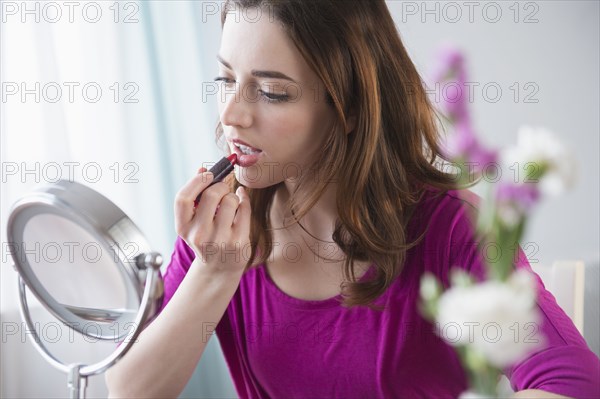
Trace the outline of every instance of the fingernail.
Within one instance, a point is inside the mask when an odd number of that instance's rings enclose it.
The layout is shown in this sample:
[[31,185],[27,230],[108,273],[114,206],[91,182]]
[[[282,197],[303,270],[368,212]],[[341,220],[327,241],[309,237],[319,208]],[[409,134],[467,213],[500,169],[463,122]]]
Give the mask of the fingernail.
[[214,176],[212,172],[204,172],[202,175],[202,182],[212,181],[210,180],[212,180]]

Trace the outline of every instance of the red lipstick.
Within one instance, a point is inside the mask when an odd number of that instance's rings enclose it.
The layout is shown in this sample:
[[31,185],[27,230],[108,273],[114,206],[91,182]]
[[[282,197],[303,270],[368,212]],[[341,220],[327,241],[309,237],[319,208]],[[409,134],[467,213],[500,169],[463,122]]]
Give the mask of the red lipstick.
[[[209,172],[213,173],[214,177],[213,181],[206,188],[211,186],[216,183],[220,182],[228,175],[234,170],[234,166],[238,163],[238,155],[234,153],[223,158],[217,162],[214,166],[209,169]],[[202,193],[197,196],[194,204],[197,205],[201,197]]]
[[[242,168],[248,168],[252,166],[258,162],[263,150],[254,147],[241,140],[237,139],[231,139],[230,142],[232,145],[232,151],[237,154],[238,158],[237,164]],[[254,150],[251,154],[245,153],[237,146],[241,144]]]

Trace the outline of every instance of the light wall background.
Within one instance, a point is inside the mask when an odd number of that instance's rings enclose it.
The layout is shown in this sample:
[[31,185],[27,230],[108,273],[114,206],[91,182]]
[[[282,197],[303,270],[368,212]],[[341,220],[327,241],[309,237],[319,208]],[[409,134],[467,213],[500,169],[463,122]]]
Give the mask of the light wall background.
[[[50,163],[80,162],[73,179],[91,186],[115,202],[139,225],[155,248],[169,258],[175,237],[172,218],[172,200],[177,190],[203,162],[215,162],[221,155],[212,138],[217,115],[216,98],[206,92],[218,70],[215,58],[220,43],[219,1],[157,1],[118,2],[118,15],[113,2],[97,2],[103,15],[96,23],[84,20],[80,9],[94,7],[83,1],[68,22],[68,10],[58,2],[63,14],[58,22],[48,22],[56,16],[48,7],[46,17],[12,12],[23,3],[2,1],[0,76],[2,80],[1,127],[2,182],[1,205],[2,264],[0,268],[2,336],[0,355],[1,397],[65,397],[66,377],[46,364],[33,348],[18,316],[16,278],[6,247],[6,221],[12,203],[45,179],[43,168]],[[565,195],[545,201],[534,213],[523,244],[531,262],[547,264],[559,259],[582,259],[587,265],[586,339],[594,351],[599,352],[598,300],[598,269],[600,240],[599,191],[599,73],[599,3],[594,1],[499,2],[387,1],[407,50],[425,79],[434,68],[436,51],[443,42],[451,42],[465,51],[470,80],[474,85],[472,108],[479,134],[490,147],[514,144],[520,124],[541,125],[555,132],[577,155],[580,167],[578,185]],[[182,397],[235,397],[216,339],[211,339],[205,355]],[[80,90],[71,103],[65,96],[55,104],[43,97],[37,103],[32,96],[8,95],[8,89],[25,82],[28,88],[51,82],[96,83],[104,90],[102,98],[93,104],[84,100]],[[105,355],[113,346],[72,338],[64,329],[60,340],[52,347],[65,359],[91,361]],[[102,377],[94,377],[89,382],[88,397],[107,396]],[[97,162],[104,177],[94,182],[80,168]],[[38,303],[31,306],[37,321],[43,326],[53,321]],[[31,169],[38,163],[41,172],[11,174],[12,166],[24,167]],[[37,3],[42,13],[47,2],[29,2],[30,9]],[[115,102],[113,84],[118,83],[119,100]],[[115,161],[121,174],[114,178]],[[124,178],[134,170],[133,182]]]

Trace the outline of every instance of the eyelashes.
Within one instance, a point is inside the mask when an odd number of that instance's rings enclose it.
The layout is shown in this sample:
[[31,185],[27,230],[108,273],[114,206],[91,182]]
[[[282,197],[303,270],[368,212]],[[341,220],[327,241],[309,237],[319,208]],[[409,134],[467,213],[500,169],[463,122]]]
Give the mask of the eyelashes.
[[[260,94],[261,101],[272,104],[273,103],[279,103],[288,101],[289,97],[288,95],[278,95],[260,90],[258,90]],[[214,82],[221,82],[226,85],[232,85],[236,83],[234,80],[219,76],[214,78]]]

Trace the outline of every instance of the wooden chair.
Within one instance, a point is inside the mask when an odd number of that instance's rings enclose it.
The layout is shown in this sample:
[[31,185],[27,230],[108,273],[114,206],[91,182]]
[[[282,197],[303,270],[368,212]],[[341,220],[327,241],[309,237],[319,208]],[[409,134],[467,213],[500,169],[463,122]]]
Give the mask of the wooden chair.
[[[558,304],[572,320],[579,332],[583,335],[584,321],[585,268],[584,261],[571,260],[573,261],[560,260],[562,261],[555,261],[551,266],[532,263],[531,266],[533,271],[540,276],[545,287],[555,298]],[[502,376],[499,385],[500,392],[506,396],[513,392],[506,377]]]
[[575,261],[556,261],[551,266],[543,265],[531,264],[533,271],[540,276],[547,290],[553,294],[558,304],[572,320],[579,331],[583,336],[584,326],[584,305],[585,283],[585,266],[583,262],[574,260]]

